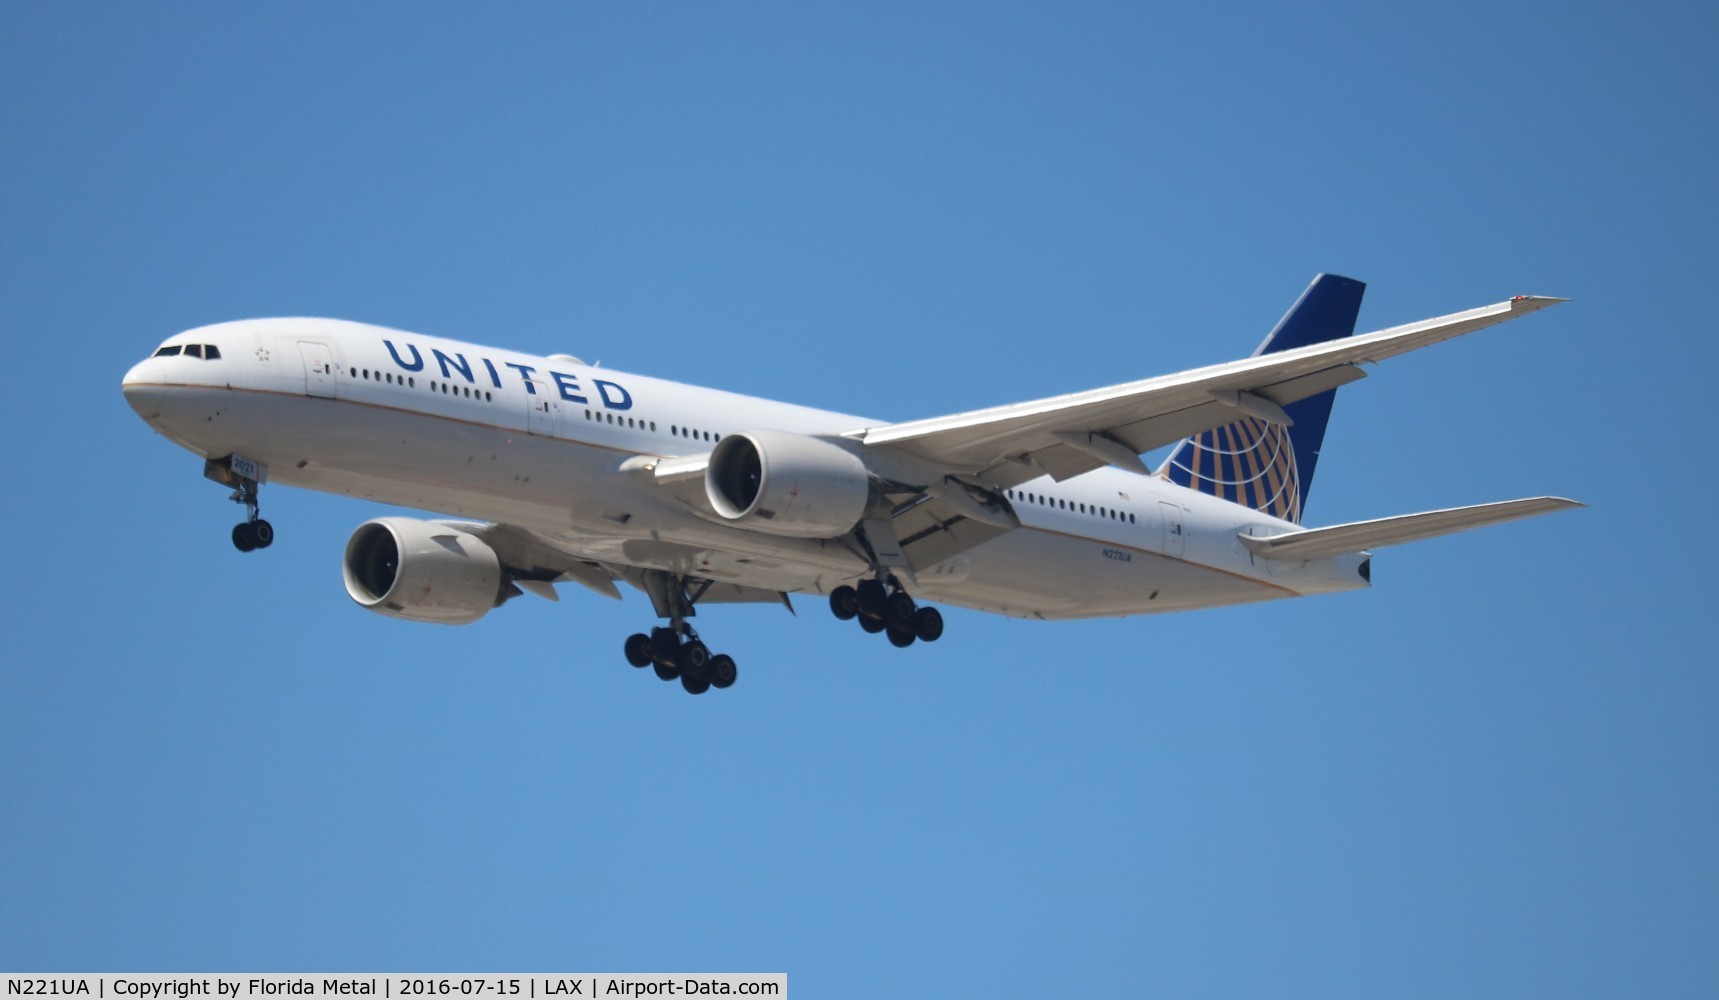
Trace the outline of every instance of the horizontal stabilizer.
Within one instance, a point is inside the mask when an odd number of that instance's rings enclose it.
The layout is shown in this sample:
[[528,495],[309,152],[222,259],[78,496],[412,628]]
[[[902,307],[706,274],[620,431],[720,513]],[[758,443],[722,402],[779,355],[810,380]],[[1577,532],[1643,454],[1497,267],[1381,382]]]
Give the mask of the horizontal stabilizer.
[[1254,553],[1272,559],[1309,560],[1359,552],[1368,549],[1416,541],[1492,524],[1563,510],[1586,506],[1576,501],[1555,497],[1538,497],[1411,514],[1262,537],[1240,535],[1240,542]]

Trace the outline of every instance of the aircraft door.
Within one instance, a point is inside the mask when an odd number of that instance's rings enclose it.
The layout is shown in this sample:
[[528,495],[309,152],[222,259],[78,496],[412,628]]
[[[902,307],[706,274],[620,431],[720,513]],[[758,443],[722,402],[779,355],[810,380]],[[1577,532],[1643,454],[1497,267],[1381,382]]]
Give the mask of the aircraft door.
[[1165,554],[1175,558],[1181,558],[1185,550],[1185,537],[1183,512],[1180,506],[1171,502],[1159,501],[1162,524],[1162,543]]
[[327,345],[319,342],[302,342],[298,344],[304,367],[305,379],[305,391],[308,396],[334,397],[336,377],[331,352]]

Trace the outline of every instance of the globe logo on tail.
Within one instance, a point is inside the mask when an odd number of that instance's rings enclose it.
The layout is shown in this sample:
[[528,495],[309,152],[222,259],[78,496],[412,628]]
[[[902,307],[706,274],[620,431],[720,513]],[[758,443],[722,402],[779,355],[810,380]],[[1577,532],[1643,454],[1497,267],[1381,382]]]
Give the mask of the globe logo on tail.
[[1173,482],[1294,523],[1300,523],[1302,493],[1294,448],[1287,428],[1251,416],[1187,438],[1166,463],[1165,475]]

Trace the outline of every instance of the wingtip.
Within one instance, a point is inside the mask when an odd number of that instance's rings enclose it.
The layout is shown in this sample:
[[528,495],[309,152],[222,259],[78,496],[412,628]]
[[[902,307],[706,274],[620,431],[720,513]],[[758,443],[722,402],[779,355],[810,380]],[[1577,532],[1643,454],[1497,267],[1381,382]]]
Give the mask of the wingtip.
[[1519,295],[1513,297],[1510,301],[1510,305],[1513,312],[1524,313],[1536,311],[1570,301],[1568,298],[1545,296]]

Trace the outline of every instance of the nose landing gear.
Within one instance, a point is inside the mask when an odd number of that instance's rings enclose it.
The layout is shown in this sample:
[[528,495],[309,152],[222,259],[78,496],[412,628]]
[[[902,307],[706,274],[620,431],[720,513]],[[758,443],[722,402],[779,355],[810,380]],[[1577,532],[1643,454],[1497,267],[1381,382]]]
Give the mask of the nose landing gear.
[[231,537],[234,545],[241,553],[269,547],[274,540],[275,535],[271,524],[259,516],[259,496],[260,484],[266,477],[266,466],[235,454],[222,459],[205,461],[205,476],[213,481],[235,488],[229,500],[246,506],[247,519],[233,528]]

